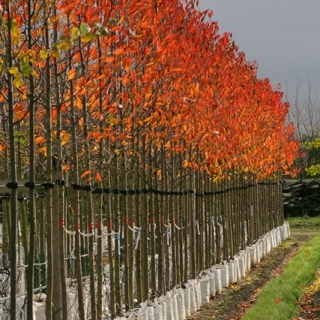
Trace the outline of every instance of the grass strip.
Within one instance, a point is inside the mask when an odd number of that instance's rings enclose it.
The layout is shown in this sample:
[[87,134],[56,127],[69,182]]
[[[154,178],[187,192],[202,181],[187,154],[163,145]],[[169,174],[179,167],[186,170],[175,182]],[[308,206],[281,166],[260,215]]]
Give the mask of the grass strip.
[[282,274],[278,277],[270,281],[261,291],[254,305],[246,313],[242,319],[245,320],[288,320],[299,315],[299,307],[296,303],[297,299],[303,294],[303,288],[312,284],[316,278],[318,270],[320,266],[320,234],[319,234],[303,245],[297,252],[293,259],[288,262]]
[[320,227],[320,216],[312,217],[306,216],[306,215],[302,217],[290,217],[286,220],[289,222],[291,231],[306,232],[315,232],[319,231]]

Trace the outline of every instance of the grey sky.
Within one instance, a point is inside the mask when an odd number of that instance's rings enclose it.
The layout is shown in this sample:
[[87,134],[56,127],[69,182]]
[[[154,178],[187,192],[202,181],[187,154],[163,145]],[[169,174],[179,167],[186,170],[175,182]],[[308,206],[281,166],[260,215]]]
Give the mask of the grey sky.
[[210,8],[214,11],[213,20],[217,20],[221,32],[231,32],[240,50],[245,52],[247,60],[256,60],[258,64],[258,77],[263,78],[268,77],[273,85],[282,84],[282,90],[288,92],[291,98],[299,80],[305,93],[308,79],[312,85],[312,95],[315,96],[318,90],[318,99],[320,95],[320,0],[204,0],[199,0],[200,11]]

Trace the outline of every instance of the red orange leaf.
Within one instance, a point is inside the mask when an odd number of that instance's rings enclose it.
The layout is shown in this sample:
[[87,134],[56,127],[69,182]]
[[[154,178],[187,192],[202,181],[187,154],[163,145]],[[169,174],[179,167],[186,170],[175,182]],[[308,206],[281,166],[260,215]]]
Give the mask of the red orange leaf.
[[101,173],[96,173],[96,177],[97,181],[102,182],[102,178],[100,174]]
[[115,55],[120,55],[124,53],[124,50],[121,48],[114,50],[113,53]]
[[82,173],[81,178],[83,178],[91,173],[91,170],[88,170]]
[[43,137],[40,136],[35,138],[35,143],[36,145],[41,144],[46,142],[46,139]]

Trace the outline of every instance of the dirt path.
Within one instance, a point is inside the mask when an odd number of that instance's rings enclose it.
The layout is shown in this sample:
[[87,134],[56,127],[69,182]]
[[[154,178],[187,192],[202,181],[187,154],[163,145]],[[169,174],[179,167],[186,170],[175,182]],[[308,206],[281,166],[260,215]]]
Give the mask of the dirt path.
[[[251,307],[262,287],[271,279],[281,274],[286,262],[292,258],[301,244],[307,241],[317,233],[311,232],[307,233],[299,232],[292,232],[290,239],[290,246],[280,246],[274,249],[258,264],[253,267],[247,275],[236,284],[231,285],[228,289],[223,289],[222,293],[216,295],[211,302],[186,319],[193,320],[203,320],[207,319],[228,320],[237,320],[241,319],[246,310]],[[315,319],[320,319],[320,317],[316,318],[311,317],[307,318],[305,314],[301,313],[303,317],[299,318],[304,320]]]

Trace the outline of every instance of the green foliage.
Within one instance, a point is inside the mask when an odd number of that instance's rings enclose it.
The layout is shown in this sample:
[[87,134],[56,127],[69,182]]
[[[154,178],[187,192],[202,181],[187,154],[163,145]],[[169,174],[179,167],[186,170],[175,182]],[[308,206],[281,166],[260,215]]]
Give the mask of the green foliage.
[[320,164],[317,164],[313,165],[305,169],[306,172],[308,176],[316,176],[320,174]]
[[320,138],[316,138],[315,140],[307,142],[303,144],[304,149],[307,150],[308,156],[310,163],[309,167],[305,168],[305,171],[308,176],[316,176],[320,175]]
[[88,35],[91,31],[91,29],[88,24],[84,23],[81,23],[80,26],[80,31],[82,36],[84,36]]
[[303,288],[311,284],[316,279],[317,271],[320,266],[320,234],[303,245],[294,258],[289,262],[281,275],[270,282],[263,290],[260,294],[254,306],[250,309],[248,311],[242,319],[245,320],[255,320],[259,319],[264,320],[286,320],[291,319],[299,314],[299,308],[295,301],[303,294]]
[[320,138],[317,138],[313,141],[311,141],[304,144],[304,147],[308,150],[319,149],[320,147]]

